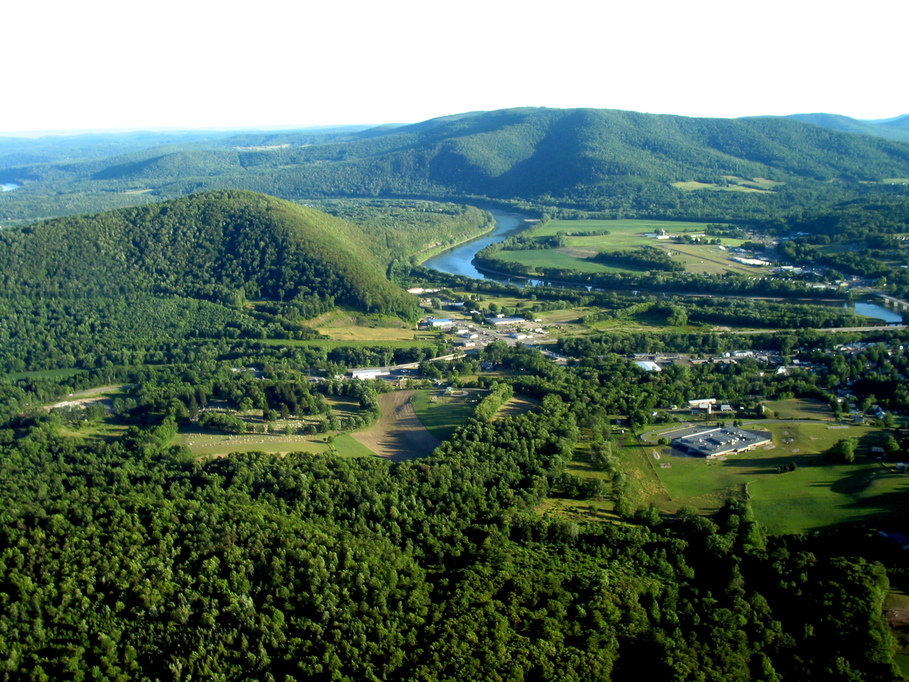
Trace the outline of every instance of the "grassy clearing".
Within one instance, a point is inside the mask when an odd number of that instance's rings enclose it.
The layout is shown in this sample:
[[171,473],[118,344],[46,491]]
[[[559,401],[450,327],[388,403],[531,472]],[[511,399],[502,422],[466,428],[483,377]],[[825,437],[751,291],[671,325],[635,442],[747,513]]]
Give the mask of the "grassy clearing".
[[59,431],[60,435],[68,438],[72,438],[82,442],[99,441],[112,441],[117,439],[124,435],[128,427],[126,425],[113,423],[109,421],[102,421],[100,422],[87,422],[77,427],[71,426],[66,426],[60,427]]
[[524,413],[539,407],[541,403],[537,400],[524,395],[516,395],[503,404],[496,413],[495,419],[511,416],[516,416]]
[[415,339],[415,332],[413,327],[398,319],[385,316],[365,315],[353,312],[341,310],[335,310],[310,321],[310,325],[322,334],[333,340],[348,341],[411,341]]
[[26,372],[10,373],[5,375],[7,379],[13,380],[30,379],[41,379],[46,378],[53,379],[66,378],[80,374],[85,370],[73,368],[63,368],[65,369],[43,370],[39,370]]
[[752,275],[762,270],[732,261],[728,248],[740,246],[743,240],[722,237],[721,244],[688,244],[672,239],[658,239],[646,236],[661,229],[670,235],[704,235],[707,223],[642,220],[554,220],[529,230],[528,236],[550,236],[562,232],[574,235],[566,238],[564,247],[556,249],[516,250],[498,252],[497,257],[505,261],[520,263],[538,271],[543,268],[569,269],[587,273],[637,272],[631,268],[604,265],[588,260],[597,253],[631,249],[649,246],[665,251],[675,260],[685,266],[686,271],[696,274],[716,274],[730,272]]
[[776,186],[783,184],[764,178],[749,179],[731,175],[723,176],[725,183],[715,183],[695,181],[683,181],[670,183],[672,186],[683,191],[694,191],[703,190],[760,193],[771,193]]
[[343,457],[373,457],[377,455],[374,452],[348,434],[338,434],[334,439],[333,444],[337,452],[335,453]]
[[397,391],[381,394],[378,399],[380,418],[369,428],[351,434],[353,438],[379,456],[398,461],[427,456],[438,446],[440,441],[420,422],[416,415],[411,401],[414,391]]
[[347,347],[360,348],[372,348],[376,347],[387,348],[433,348],[436,341],[412,338],[411,340],[402,340],[398,341],[388,340],[354,340],[320,339],[305,340],[293,339],[264,339],[260,342],[270,346],[303,347],[316,347],[330,349]]
[[607,220],[587,219],[589,220],[552,220],[544,224],[532,228],[526,234],[534,236],[550,236],[555,235],[559,232],[596,232],[606,229],[612,234],[655,232],[660,227],[671,233],[703,233],[707,226],[706,222],[629,219]]
[[[881,442],[885,432],[873,427],[836,425],[832,423],[770,423],[758,421],[745,424],[745,428],[770,431],[774,440],[774,446],[728,457],[725,461],[710,461],[700,458],[674,455],[670,448],[647,444],[643,449],[669,497],[668,505],[659,493],[649,500],[670,513],[685,505],[706,513],[715,511],[731,492],[749,491],[756,516],[773,533],[791,533],[804,532],[848,522],[899,516],[909,511],[909,475],[899,474],[868,456],[869,448]],[[842,438],[858,438],[860,455],[855,464],[828,464],[822,454]],[[795,462],[797,470],[782,474],[777,472],[778,466]],[[793,405],[785,406],[800,411],[813,408],[810,404]]]
[[787,400],[765,401],[764,405],[768,411],[767,418],[788,419],[834,421],[834,416],[828,405],[819,400],[807,399],[789,399]]
[[447,440],[456,429],[473,414],[477,402],[485,392],[477,390],[469,390],[465,396],[456,396],[446,395],[444,391],[430,390],[421,390],[414,392],[412,401],[413,408],[419,420],[432,435],[440,441]]
[[885,614],[892,633],[897,643],[895,660],[904,678],[909,680],[909,595],[900,590],[892,589],[885,598],[884,605]]
[[279,432],[267,434],[242,434],[238,435],[222,433],[205,432],[197,430],[185,430],[177,435],[174,444],[184,445],[197,457],[219,457],[238,452],[262,452],[281,455],[293,452],[327,453],[331,450],[324,434],[314,435],[293,435],[289,436]]

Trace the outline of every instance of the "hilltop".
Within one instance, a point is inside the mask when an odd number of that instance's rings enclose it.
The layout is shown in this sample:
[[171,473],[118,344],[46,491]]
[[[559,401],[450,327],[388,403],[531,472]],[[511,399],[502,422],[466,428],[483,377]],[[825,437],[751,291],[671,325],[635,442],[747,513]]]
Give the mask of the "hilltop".
[[217,302],[234,303],[261,298],[279,301],[317,297],[368,312],[384,312],[412,318],[417,314],[416,301],[385,279],[384,268],[362,243],[355,225],[318,211],[264,195],[243,191],[217,191],[133,208],[46,221],[20,231],[4,231],[0,237],[0,268],[6,275],[6,291],[27,294],[36,290],[83,297],[121,292],[145,292],[157,295],[188,295]]
[[62,212],[55,195],[80,196],[78,205],[108,202],[134,203],[217,188],[243,188],[293,199],[336,196],[355,197],[387,196],[475,199],[583,210],[619,210],[631,213],[744,216],[772,212],[784,207],[904,191],[898,181],[909,177],[909,144],[867,135],[850,134],[787,118],[708,119],[613,110],[522,108],[452,115],[415,124],[322,134],[282,132],[224,136],[201,142],[158,146],[111,157],[6,167],[0,180],[26,184],[6,201],[5,221]]

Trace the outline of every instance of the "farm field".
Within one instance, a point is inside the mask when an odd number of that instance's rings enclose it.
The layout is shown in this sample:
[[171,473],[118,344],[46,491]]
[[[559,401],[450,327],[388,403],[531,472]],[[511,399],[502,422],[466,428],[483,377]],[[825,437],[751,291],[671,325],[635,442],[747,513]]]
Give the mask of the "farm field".
[[640,220],[553,220],[541,226],[531,228],[525,235],[534,237],[553,236],[560,232],[573,234],[565,238],[565,246],[555,249],[507,250],[496,253],[496,257],[504,261],[520,263],[533,269],[548,268],[570,269],[587,273],[641,271],[630,268],[609,266],[588,260],[599,252],[624,250],[650,246],[667,252],[689,272],[697,274],[717,274],[729,272],[752,275],[759,274],[763,269],[732,262],[728,248],[741,245],[742,239],[721,238],[722,246],[713,244],[685,244],[672,239],[660,240],[644,235],[662,229],[671,235],[703,234],[707,223]]
[[364,430],[351,434],[352,438],[379,456],[398,461],[428,456],[438,446],[440,442],[418,419],[411,401],[414,391],[396,391],[382,394],[378,398],[380,417],[373,425]]
[[472,415],[478,401],[485,392],[474,389],[465,391],[461,394],[451,395],[439,390],[421,390],[413,392],[412,405],[416,416],[426,429],[440,442],[448,439],[455,430],[467,419]]

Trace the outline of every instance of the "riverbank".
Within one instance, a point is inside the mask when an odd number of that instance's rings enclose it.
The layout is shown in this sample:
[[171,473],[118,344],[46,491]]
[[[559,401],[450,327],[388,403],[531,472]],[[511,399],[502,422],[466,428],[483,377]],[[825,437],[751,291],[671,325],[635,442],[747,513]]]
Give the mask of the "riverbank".
[[433,245],[417,251],[407,257],[421,266],[426,261],[446,251],[460,247],[482,237],[489,235],[495,231],[497,226],[497,221],[492,213],[485,211],[489,217],[480,232],[454,241],[449,243]]

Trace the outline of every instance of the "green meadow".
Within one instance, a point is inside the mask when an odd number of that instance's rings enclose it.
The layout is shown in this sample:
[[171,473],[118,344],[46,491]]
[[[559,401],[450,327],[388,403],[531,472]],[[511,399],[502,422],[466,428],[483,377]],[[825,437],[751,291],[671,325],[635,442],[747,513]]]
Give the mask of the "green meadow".
[[672,239],[658,239],[646,236],[662,228],[668,235],[703,235],[707,227],[705,222],[624,219],[626,220],[553,220],[530,229],[524,235],[534,237],[554,236],[560,232],[568,233],[563,247],[552,249],[505,250],[497,253],[496,258],[509,262],[521,263],[536,271],[545,268],[568,269],[586,273],[633,272],[631,268],[609,266],[589,260],[599,252],[619,251],[649,246],[668,252],[673,259],[685,266],[686,271],[696,274],[717,274],[729,272],[752,275],[760,273],[761,269],[734,262],[727,249],[741,245],[743,239],[721,238],[722,244],[690,244]]
[[[684,506],[708,513],[720,507],[729,494],[747,491],[757,517],[771,533],[799,533],[851,522],[886,516],[896,518],[909,511],[909,475],[896,472],[894,468],[874,459],[869,449],[884,442],[885,431],[872,426],[848,426],[827,422],[776,422],[745,422],[745,428],[772,432],[774,442],[772,446],[718,460],[673,455],[671,448],[646,442],[625,459],[628,475],[646,488],[640,491],[642,498],[671,513]],[[858,457],[853,464],[831,464],[822,454],[843,438],[855,438],[859,440]],[[795,463],[795,470],[779,474],[779,467]],[[655,440],[661,435],[657,432],[649,437]],[[660,485],[655,487],[652,472]],[[809,410],[814,406],[806,405],[800,409]]]
[[419,390],[413,394],[412,405],[418,418],[425,428],[436,438],[440,441],[447,440],[456,429],[473,414],[478,400],[482,397],[483,391],[473,390],[464,391],[465,395],[453,395],[437,390]]

